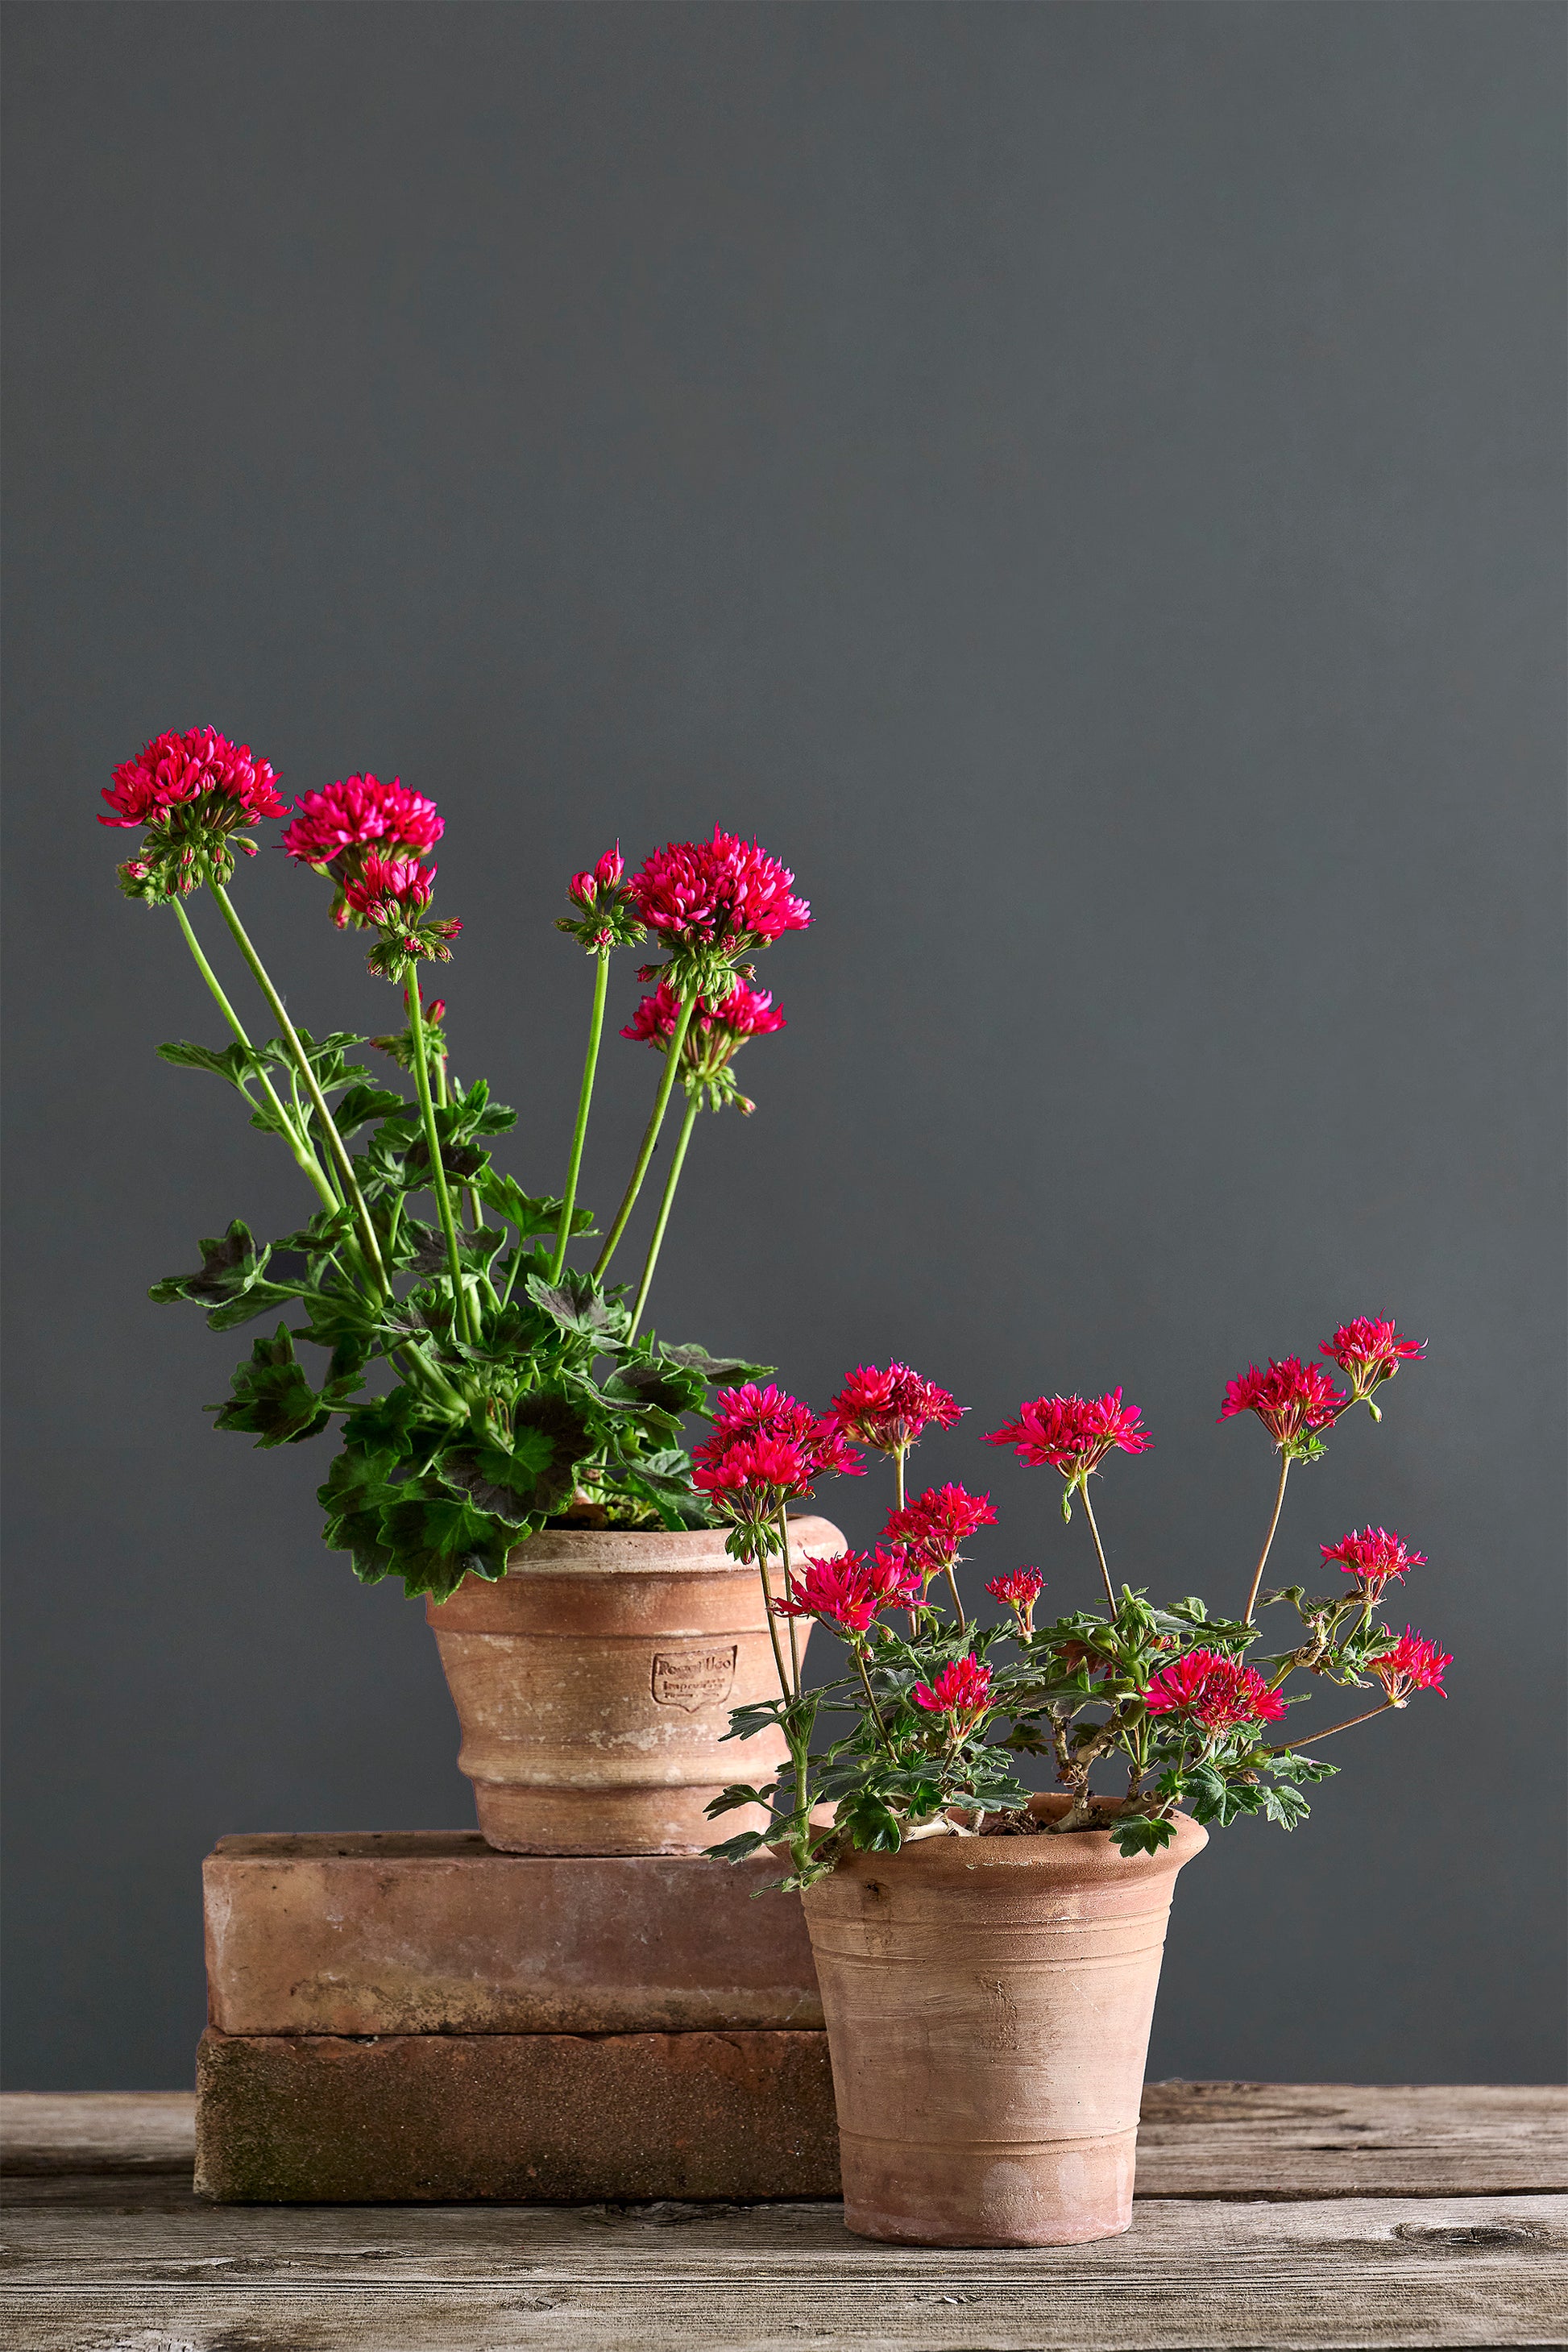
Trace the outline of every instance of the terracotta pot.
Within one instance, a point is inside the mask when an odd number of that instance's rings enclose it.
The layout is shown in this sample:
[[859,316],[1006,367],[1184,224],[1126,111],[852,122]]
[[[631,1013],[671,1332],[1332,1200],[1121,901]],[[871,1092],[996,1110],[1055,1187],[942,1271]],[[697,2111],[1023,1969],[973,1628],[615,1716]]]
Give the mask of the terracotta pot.
[[[1179,1816],[1176,1839],[1159,1855],[1122,1859],[1105,1831],[1014,1837],[931,1837],[895,1854],[854,1854],[803,1896],[826,2018],[840,2133],[847,2226],[866,2238],[947,2246],[1068,2244],[1120,2233],[1130,2226],[1142,2084],[1172,1890],[1177,1871],[1207,1843],[1203,1828]],[[1059,1815],[1068,1801],[1058,1794],[1031,1801],[1037,1815]]]
[[[507,1576],[493,1584],[469,1576],[445,1604],[426,1604],[462,1732],[458,1766],[473,1782],[479,1831],[494,1848],[517,1853],[598,1855],[693,1853],[766,1820],[756,1808],[707,1822],[703,1808],[728,1783],[764,1781],[786,1751],[778,1732],[722,1745],[731,1706],[777,1696],[778,1685],[758,1572],[726,1555],[722,1529],[675,1533],[542,1531],[511,1552]],[[792,1551],[835,1556],[846,1539],[825,1519],[792,1519]],[[783,1591],[780,1563],[773,1562],[773,1591]]]

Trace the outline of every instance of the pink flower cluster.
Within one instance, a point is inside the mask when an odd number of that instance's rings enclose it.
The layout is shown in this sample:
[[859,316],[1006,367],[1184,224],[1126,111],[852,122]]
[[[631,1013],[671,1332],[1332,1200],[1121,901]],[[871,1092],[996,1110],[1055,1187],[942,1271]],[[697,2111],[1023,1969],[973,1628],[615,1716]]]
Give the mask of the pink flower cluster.
[[809,905],[791,892],[795,875],[758,845],[716,827],[710,840],[670,844],[651,855],[630,881],[629,895],[640,918],[671,952],[677,964],[708,973],[716,961],[731,964],[756,947],[770,943],[787,930],[806,929],[811,919]]
[[641,943],[647,933],[637,914],[625,881],[626,868],[618,840],[613,849],[603,854],[592,867],[571,877],[567,895],[579,911],[575,916],[558,918],[557,928],[575,937],[586,950],[604,956],[614,947]]
[[[728,1045],[731,1052],[749,1037],[776,1032],[788,1025],[783,1013],[773,1009],[772,992],[757,991],[738,978],[726,996],[711,1006],[700,996],[685,1040],[684,1056],[694,1063],[702,1059],[702,1042],[710,1037]],[[639,1001],[633,1021],[620,1031],[622,1036],[634,1042],[647,1042],[663,1051],[675,1034],[683,999],[661,979],[656,989]]]
[[1047,1396],[1022,1403],[1017,1419],[984,1437],[986,1444],[1013,1446],[1022,1460],[1032,1466],[1053,1465],[1068,1479],[1069,1487],[1089,1476],[1113,1448],[1138,1454],[1152,1446],[1152,1437],[1138,1426],[1141,1409],[1123,1406],[1121,1387],[1097,1400],[1073,1396]]
[[1426,1565],[1426,1556],[1409,1550],[1402,1538],[1389,1530],[1369,1528],[1362,1532],[1352,1530],[1332,1546],[1321,1546],[1324,1564],[1337,1563],[1344,1573],[1356,1579],[1368,1603],[1375,1603],[1389,1581],[1403,1578],[1410,1568]]
[[1250,1410],[1271,1433],[1279,1450],[1293,1455],[1308,1452],[1315,1433],[1332,1424],[1350,1401],[1336,1389],[1331,1380],[1317,1364],[1304,1364],[1294,1354],[1282,1360],[1270,1360],[1266,1372],[1252,1364],[1244,1376],[1228,1381],[1219,1419],[1223,1420]]
[[1429,1688],[1447,1697],[1442,1680],[1445,1668],[1453,1662],[1452,1654],[1441,1653],[1435,1642],[1426,1639],[1408,1626],[1393,1649],[1369,1663],[1369,1671],[1384,1685],[1389,1704],[1402,1708],[1414,1691]]
[[360,875],[344,882],[343,895],[349,908],[364,921],[384,927],[405,927],[416,920],[431,902],[437,868],[433,863],[428,868],[414,858],[385,858],[373,852],[365,856]]
[[925,1711],[951,1716],[955,1735],[972,1728],[987,1709],[993,1670],[970,1655],[943,1665],[931,1685],[921,1681],[914,1685],[911,1695],[916,1704]]
[[786,1616],[809,1616],[833,1624],[852,1636],[865,1633],[881,1610],[895,1606],[908,1608],[918,1600],[921,1579],[899,1554],[878,1548],[874,1557],[850,1550],[828,1560],[807,1554],[804,1574],[790,1577],[787,1598],[773,1603],[777,1613]]
[[693,1452],[693,1485],[736,1524],[760,1529],[773,1521],[787,1501],[807,1496],[816,1478],[827,1474],[862,1475],[863,1465],[835,1423],[818,1416],[810,1406],[773,1388],[751,1383],[719,1393],[711,1435]]
[[290,858],[321,868],[331,868],[345,858],[357,870],[354,851],[374,851],[381,860],[404,860],[432,849],[444,835],[444,823],[433,802],[401,785],[398,778],[385,783],[371,773],[356,774],[297,797],[293,816],[280,845]]
[[115,769],[113,786],[101,793],[111,813],[98,818],[105,825],[149,828],[164,824],[178,814],[221,833],[284,814],[286,806],[276,792],[276,776],[271,765],[209,728],[197,728],[184,733],[167,732],[152,739],[135,759]]
[[928,1489],[911,1503],[889,1514],[884,1531],[885,1539],[904,1549],[923,1579],[955,1567],[961,1556],[960,1546],[981,1527],[996,1523],[996,1514],[988,1495],[975,1496],[959,1485],[950,1483]]
[[957,1406],[951,1393],[926,1380],[901,1362],[892,1362],[884,1370],[870,1366],[857,1367],[827,1410],[850,1437],[874,1450],[893,1455],[904,1454],[929,1424],[948,1431],[967,1409]]
[[1024,1567],[989,1580],[984,1588],[988,1594],[1014,1609],[1019,1631],[1026,1636],[1032,1633],[1034,1609],[1046,1581],[1036,1569]]
[[1396,1373],[1402,1361],[1421,1359],[1426,1346],[1403,1338],[1391,1319],[1359,1318],[1337,1328],[1331,1340],[1321,1347],[1320,1353],[1331,1359],[1352,1381],[1352,1401],[1368,1401],[1375,1388]]
[[1154,1674],[1144,1696],[1149,1714],[1178,1713],[1198,1722],[1205,1730],[1217,1733],[1249,1723],[1277,1721],[1286,1715],[1286,1703],[1256,1669],[1200,1647]]

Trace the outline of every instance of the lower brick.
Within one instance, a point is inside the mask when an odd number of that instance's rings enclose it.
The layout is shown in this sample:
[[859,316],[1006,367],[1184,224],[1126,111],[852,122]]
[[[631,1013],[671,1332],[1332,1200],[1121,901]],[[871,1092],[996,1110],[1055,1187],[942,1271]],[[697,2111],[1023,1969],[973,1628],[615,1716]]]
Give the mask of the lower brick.
[[837,2135],[826,2033],[806,2029],[588,2035],[426,2034],[361,2040],[323,2036],[230,2036],[208,2028],[198,2049],[196,2193],[218,2202],[385,2202],[494,2200],[519,2202],[821,2198],[839,2193]]

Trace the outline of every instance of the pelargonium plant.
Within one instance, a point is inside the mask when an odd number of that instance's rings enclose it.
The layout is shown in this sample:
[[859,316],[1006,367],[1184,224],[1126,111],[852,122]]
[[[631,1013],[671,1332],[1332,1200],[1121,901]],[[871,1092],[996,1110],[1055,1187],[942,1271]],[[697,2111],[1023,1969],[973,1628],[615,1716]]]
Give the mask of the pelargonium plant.
[[[1163,1604],[1112,1578],[1089,1490],[1114,1454],[1142,1454],[1152,1441],[1119,1388],[1101,1397],[1038,1396],[984,1440],[1059,1475],[1063,1519],[1081,1502],[1104,1601],[1037,1623],[1046,1580],[1034,1565],[992,1576],[984,1590],[1007,1613],[983,1628],[965,1609],[957,1575],[965,1542],[997,1517],[988,1497],[950,1482],[906,1497],[904,1459],[925,1428],[951,1429],[963,1408],[906,1366],[857,1369],[826,1413],[755,1383],[719,1395],[711,1436],[698,1451],[697,1481],[731,1525],[730,1551],[758,1565],[765,1590],[781,1561],[785,1592],[769,1603],[781,1696],[733,1710],[730,1737],[745,1738],[775,1723],[787,1741],[788,1763],[766,1787],[731,1786],[708,1809],[713,1818],[742,1806],[765,1806],[772,1824],[710,1849],[731,1861],[782,1842],[790,1886],[810,1885],[848,1851],[890,1851],[921,1836],[1108,1831],[1123,1855],[1158,1851],[1173,1838],[1178,1808],[1206,1824],[1257,1813],[1289,1830],[1310,1811],[1302,1789],[1335,1771],[1306,1748],[1442,1686],[1450,1655],[1408,1626],[1399,1634],[1375,1613],[1386,1592],[1426,1562],[1395,1532],[1370,1526],[1321,1545],[1314,1581],[1335,1570],[1335,1589],[1320,1596],[1304,1582],[1262,1591],[1292,1465],[1319,1459],[1332,1424],[1357,1402],[1381,1419],[1377,1392],[1424,1349],[1384,1320],[1359,1318],[1338,1328],[1319,1353],[1348,1378],[1348,1392],[1323,1366],[1288,1356],[1227,1383],[1219,1420],[1252,1413],[1270,1433],[1280,1468],[1270,1520],[1238,1615],[1215,1615],[1194,1596]],[[895,1503],[872,1552],[794,1559],[786,1508],[825,1474],[864,1467],[850,1440],[895,1463]],[[848,1651],[848,1672],[816,1690],[804,1687],[796,1622],[806,1618],[832,1630]],[[1288,1730],[1289,1710],[1322,1685],[1377,1694],[1374,1702],[1308,1736]],[[1049,1758],[1066,1799],[1048,1819],[1030,1812],[1017,1767],[1023,1755]],[[1258,1612],[1278,1604],[1298,1620],[1284,1645],[1251,1657],[1266,1638]],[[1111,1798],[1090,1791],[1093,1768],[1115,1760],[1126,1770],[1125,1792]],[[847,1716],[847,1725],[818,1745],[818,1726]]]
[[[341,1448],[320,1491],[327,1545],[347,1552],[363,1581],[400,1574],[408,1593],[447,1597],[467,1573],[498,1580],[513,1546],[545,1525],[700,1527],[716,1516],[681,1439],[684,1414],[703,1414],[713,1381],[752,1381],[769,1370],[690,1344],[664,1345],[641,1324],[697,1112],[753,1107],[736,1088],[731,1066],[742,1045],[785,1024],[755,981],[754,956],[811,917],[789,871],[754,844],[716,827],[711,838],[668,845],[629,873],[617,845],[570,880],[561,928],[585,949],[594,970],[587,1050],[561,1192],[533,1195],[494,1163],[491,1140],[514,1127],[516,1113],[450,1075],[447,1004],[422,995],[420,966],[449,963],[461,924],[433,910],[442,818],[431,799],[366,772],[283,802],[271,765],[207,728],[158,737],[117,772],[101,824],[142,830],[139,852],[119,868],[125,895],[172,912],[230,1035],[226,1045],[163,1045],[164,1060],[219,1076],[242,1097],[253,1127],[281,1139],[315,1196],[314,1214],[274,1243],[258,1243],[240,1220],[203,1244],[200,1268],[155,1285],[153,1298],[195,1302],[216,1331],[278,1317],[237,1370],[216,1423],[266,1447],[304,1442],[337,1423]],[[331,886],[331,921],[368,934],[370,971],[400,991],[402,1023],[374,1038],[297,1025],[228,893],[238,854],[256,855],[255,826],[287,816],[279,848]],[[655,984],[623,1033],[662,1055],[653,1107],[619,1207],[590,1265],[568,1263],[574,1244],[599,1237],[577,1195],[615,952],[653,936],[664,958],[638,974]],[[636,1286],[609,1279],[679,1082],[687,1108]],[[190,909],[200,893],[215,907],[276,1031],[254,1040],[198,939]],[[369,1044],[413,1084],[386,1084],[351,1056]],[[295,1353],[300,1339],[325,1351],[324,1370],[312,1375]]]

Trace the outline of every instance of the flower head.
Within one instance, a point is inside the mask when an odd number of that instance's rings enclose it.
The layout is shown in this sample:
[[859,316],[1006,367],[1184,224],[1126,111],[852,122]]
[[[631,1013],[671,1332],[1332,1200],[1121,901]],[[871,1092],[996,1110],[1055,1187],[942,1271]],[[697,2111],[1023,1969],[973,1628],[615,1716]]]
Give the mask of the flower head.
[[816,1477],[828,1474],[860,1475],[863,1466],[835,1424],[817,1416],[809,1406],[771,1386],[764,1390],[750,1382],[741,1389],[720,1392],[711,1436],[693,1451],[693,1483],[729,1519],[756,1531],[770,1526],[787,1501],[805,1497]]
[[1425,1556],[1408,1550],[1403,1539],[1389,1530],[1369,1528],[1363,1532],[1352,1531],[1331,1547],[1321,1547],[1324,1564],[1337,1563],[1345,1573],[1356,1579],[1367,1601],[1374,1604],[1389,1581],[1403,1578],[1410,1568],[1426,1564]]
[[[773,1604],[777,1613],[788,1616],[813,1616],[852,1634],[864,1634],[881,1610],[890,1605],[908,1605],[912,1577],[896,1558],[879,1550],[874,1559],[851,1550],[830,1560],[806,1555],[804,1573],[790,1577],[788,1597]],[[918,1590],[917,1576],[911,1583]]]
[[113,785],[101,793],[110,813],[98,817],[107,826],[145,828],[141,855],[120,868],[121,886],[128,895],[159,904],[189,893],[204,878],[203,863],[221,885],[232,876],[235,848],[254,856],[255,843],[238,836],[258,822],[285,814],[271,765],[208,727],[166,733],[151,740],[135,759],[115,769]]
[[1152,1437],[1138,1426],[1141,1409],[1124,1406],[1120,1388],[1097,1400],[1072,1395],[1043,1397],[1020,1404],[1018,1419],[984,1436],[986,1444],[1011,1445],[1028,1465],[1056,1467],[1068,1482],[1068,1493],[1091,1475],[1112,1449],[1137,1454],[1152,1447]]
[[[729,1067],[739,1049],[752,1036],[775,1033],[787,1025],[784,1015],[773,1008],[773,996],[736,978],[727,992],[714,1002],[698,996],[681,1048],[682,1080],[689,1098],[707,1093],[710,1108],[717,1110],[732,1102],[748,1116],[755,1105],[737,1090]],[[662,979],[656,988],[639,1002],[632,1022],[619,1033],[630,1041],[647,1043],[666,1053],[678,1027],[683,999]]]
[[868,1365],[856,1368],[827,1411],[857,1442],[889,1454],[902,1454],[930,1423],[945,1431],[954,1425],[966,1408],[958,1407],[952,1395],[903,1364],[896,1361],[882,1370]]
[[376,928],[380,935],[367,960],[372,973],[392,980],[403,980],[410,964],[421,959],[450,961],[450,942],[461,930],[461,923],[454,919],[432,919],[426,913],[432,900],[437,869],[412,858],[386,858],[371,850],[363,854],[358,873],[341,883],[340,896],[344,910],[342,919]]
[[396,778],[387,783],[370,773],[353,775],[297,797],[292,821],[282,837],[282,848],[294,860],[333,871],[335,879],[359,868],[353,853],[374,850],[385,858],[414,856],[432,849],[444,835],[444,823],[434,802],[401,785]]
[[1249,1365],[1247,1374],[1227,1382],[1220,1421],[1247,1411],[1254,1412],[1274,1437],[1277,1448],[1291,1459],[1311,1460],[1321,1449],[1315,1433],[1332,1424],[1348,1402],[1321,1368],[1292,1356],[1269,1362],[1266,1372]]
[[1256,1669],[1200,1647],[1154,1674],[1143,1696],[1150,1715],[1175,1713],[1190,1717],[1214,1734],[1252,1722],[1269,1722],[1280,1719],[1286,1714],[1286,1703]]
[[1033,1633],[1033,1611],[1046,1582],[1037,1570],[1024,1567],[989,1580],[984,1588],[989,1595],[1014,1609],[1019,1632],[1026,1636]]
[[722,993],[722,977],[746,956],[787,931],[809,926],[810,906],[792,894],[794,874],[759,846],[715,827],[711,839],[669,845],[650,856],[632,879],[628,890],[637,914],[670,952],[670,971],[681,988],[693,985],[710,997]]
[[952,1484],[928,1489],[913,1502],[889,1515],[884,1532],[889,1540],[903,1545],[926,1577],[955,1566],[960,1557],[960,1547],[979,1527],[996,1523],[996,1514],[988,1496],[972,1496],[962,1486]]
[[928,1712],[952,1716],[955,1734],[970,1728],[986,1710],[993,1671],[971,1654],[944,1665],[931,1683],[916,1683],[911,1695],[917,1706]]
[[580,913],[557,919],[557,928],[572,935],[590,952],[604,953],[613,947],[639,944],[647,935],[625,883],[625,865],[618,840],[612,850],[605,853],[592,867],[572,877],[566,892]]
[[1369,1663],[1369,1671],[1384,1685],[1390,1705],[1403,1707],[1415,1691],[1428,1688],[1446,1697],[1442,1676],[1447,1666],[1453,1662],[1452,1654],[1442,1654],[1435,1642],[1426,1639],[1408,1626],[1391,1650]]
[[1367,1402],[1375,1420],[1382,1418],[1379,1410],[1372,1402],[1373,1391],[1384,1381],[1394,1376],[1402,1361],[1421,1359],[1426,1346],[1403,1338],[1391,1319],[1358,1318],[1337,1328],[1331,1340],[1321,1347],[1319,1353],[1331,1359],[1351,1380],[1352,1402]]

